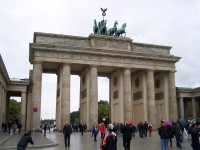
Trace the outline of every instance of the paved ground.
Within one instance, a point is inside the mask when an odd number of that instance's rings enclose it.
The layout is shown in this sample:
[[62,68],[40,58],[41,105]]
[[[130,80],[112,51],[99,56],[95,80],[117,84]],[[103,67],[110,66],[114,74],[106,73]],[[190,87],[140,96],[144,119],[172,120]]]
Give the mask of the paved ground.
[[[93,137],[91,137],[91,133],[87,132],[82,136],[79,132],[71,134],[71,143],[70,147],[65,148],[64,145],[64,138],[62,133],[58,132],[51,132],[47,134],[45,138],[42,133],[36,133],[32,134],[35,144],[33,145],[28,145],[27,149],[31,149],[50,150],[66,150],[64,149],[71,150],[99,150],[100,137],[98,135],[97,142],[93,142]],[[139,138],[138,133],[135,138],[132,139],[131,144],[131,150],[159,150],[160,148],[160,144],[159,137],[156,131],[153,132],[153,137],[149,138],[150,137],[144,138]],[[16,146],[19,140],[22,135],[18,133],[14,135],[8,135],[8,133],[4,133],[0,130],[0,150],[6,149],[11,150],[16,150]],[[190,148],[191,141],[185,138],[184,136],[184,141],[182,144],[182,149],[187,150],[192,150],[191,146]],[[122,143],[122,138],[118,136],[118,140],[117,147],[118,145],[118,150],[123,150]],[[175,139],[173,139],[173,146],[168,148],[168,150],[174,150],[178,148],[176,148]]]

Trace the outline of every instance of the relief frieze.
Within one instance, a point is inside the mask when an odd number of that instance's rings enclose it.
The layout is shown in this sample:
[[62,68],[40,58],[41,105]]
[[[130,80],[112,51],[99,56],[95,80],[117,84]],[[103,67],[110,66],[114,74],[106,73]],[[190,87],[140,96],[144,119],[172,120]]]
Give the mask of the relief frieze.
[[128,49],[128,42],[116,41],[109,40],[97,39],[99,40],[94,40],[94,45],[95,47],[104,48],[104,47],[107,48],[123,49]]
[[[165,67],[174,67],[174,63],[173,62],[157,60],[144,59],[127,57],[119,56],[100,55],[90,54],[70,53],[62,51],[61,52],[57,51],[49,51],[42,50],[38,51],[35,51],[35,56],[38,57],[47,57],[61,59],[74,59],[74,62],[81,60],[84,61],[94,61],[94,64],[98,62],[101,63],[101,62],[108,63],[115,63],[127,65],[129,64],[132,65],[132,64],[135,65],[154,66]],[[68,60],[71,61],[73,60]]]

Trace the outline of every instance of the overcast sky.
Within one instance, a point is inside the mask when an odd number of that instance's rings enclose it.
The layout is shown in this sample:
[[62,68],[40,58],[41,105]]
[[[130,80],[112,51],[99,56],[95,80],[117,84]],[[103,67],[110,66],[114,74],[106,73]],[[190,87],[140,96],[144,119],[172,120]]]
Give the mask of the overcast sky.
[[[60,34],[83,36],[88,37],[93,31],[93,20],[101,21],[102,17],[100,8],[108,8],[105,19],[107,20],[107,26],[112,27],[115,20],[118,20],[119,26],[126,22],[127,23],[126,36],[131,38],[135,42],[172,46],[171,54],[177,56],[182,57],[180,61],[176,65],[176,86],[181,87],[200,87],[200,22],[200,0],[150,0],[125,0],[121,1],[113,0],[85,0],[83,1],[77,0],[0,0],[0,53],[3,59],[10,78],[29,78],[29,70],[33,68],[29,61],[29,43],[33,43],[33,36],[34,32],[42,32]],[[56,75],[43,74],[42,97],[42,110],[41,115],[42,119],[49,118],[55,118],[56,80]],[[79,109],[79,77],[75,76],[71,76],[71,112]],[[108,78],[101,78],[97,81],[99,82],[99,87],[98,99],[108,100],[109,82]]]

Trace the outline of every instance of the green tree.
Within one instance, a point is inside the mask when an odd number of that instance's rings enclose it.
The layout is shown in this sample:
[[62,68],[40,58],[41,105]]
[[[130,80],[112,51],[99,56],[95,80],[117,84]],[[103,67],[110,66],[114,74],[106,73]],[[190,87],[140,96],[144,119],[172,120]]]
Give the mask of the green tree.
[[8,119],[9,121],[18,123],[19,122],[20,114],[20,110],[21,102],[17,102],[16,100],[12,99],[11,99],[9,103],[9,112]]
[[98,103],[98,121],[100,124],[103,120],[103,118],[109,119],[108,120],[109,122],[110,114],[109,116],[110,104],[109,105],[108,101],[100,100]]
[[[109,111],[110,109],[110,103],[109,105],[108,101],[104,100],[100,100],[98,103],[98,121],[100,124],[103,120],[103,118],[109,119],[110,117]],[[76,124],[74,123],[79,124],[80,122],[80,113],[79,111],[75,111],[70,113],[70,118],[71,124]]]
[[71,124],[79,124],[80,123],[79,112],[80,111],[73,111],[75,112],[71,112],[70,115],[70,120]]

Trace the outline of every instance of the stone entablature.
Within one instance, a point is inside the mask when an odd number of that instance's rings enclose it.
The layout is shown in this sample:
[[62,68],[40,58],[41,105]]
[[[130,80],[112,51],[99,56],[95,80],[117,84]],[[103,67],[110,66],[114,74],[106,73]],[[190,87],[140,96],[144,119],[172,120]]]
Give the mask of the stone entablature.
[[177,97],[183,97],[181,98],[186,97],[200,97],[200,88],[199,87],[197,88],[191,88],[177,87],[176,89],[176,93]]
[[[114,66],[128,68],[136,68],[158,70],[164,70],[175,71],[175,62],[179,61],[180,57],[176,57],[168,54],[171,47],[165,46],[154,45],[137,43],[132,43],[132,39],[128,38],[117,37],[103,36],[95,35],[91,35],[87,38],[81,37],[60,35],[44,33],[34,33],[34,43],[30,43],[30,53],[29,60],[32,64],[34,60],[35,61],[42,61],[61,62],[75,64],[89,64],[109,66]],[[153,53],[149,52],[152,51]],[[138,50],[141,49],[141,51]],[[145,52],[148,51],[148,53]]]
[[[35,32],[34,35],[34,43],[45,43],[58,45],[75,47],[88,48],[108,50],[115,50],[120,51],[118,50],[125,51],[132,51],[141,55],[143,54],[154,55],[165,57],[176,57],[172,55],[170,55],[170,51],[171,47],[169,46],[158,45],[152,44],[140,43],[136,42],[132,42],[132,39],[125,37],[115,37],[111,36],[99,35],[92,34],[88,37],[75,36],[67,35],[44,33]],[[177,57],[175,58],[179,58],[181,57]]]
[[[58,51],[44,50],[47,48],[42,49],[38,47],[38,50],[35,46],[31,47],[35,49],[35,60],[43,62],[41,61],[61,62],[75,64],[79,63],[86,64],[91,64],[100,65],[103,63],[104,66],[115,66],[127,68],[135,68],[150,69],[157,70],[155,69],[166,70],[175,71],[174,59],[172,62],[171,62],[160,59],[156,60],[158,58],[149,58],[141,57],[133,55],[123,55],[119,56],[119,54],[114,56],[114,55],[109,54],[105,56],[105,53],[99,54],[101,53],[93,54],[86,54],[81,51]],[[45,60],[43,59],[45,56]]]
[[158,45],[152,44],[140,43],[134,42],[132,45],[132,51],[140,53],[152,54],[157,55],[170,55],[170,49],[173,47],[168,46]]

